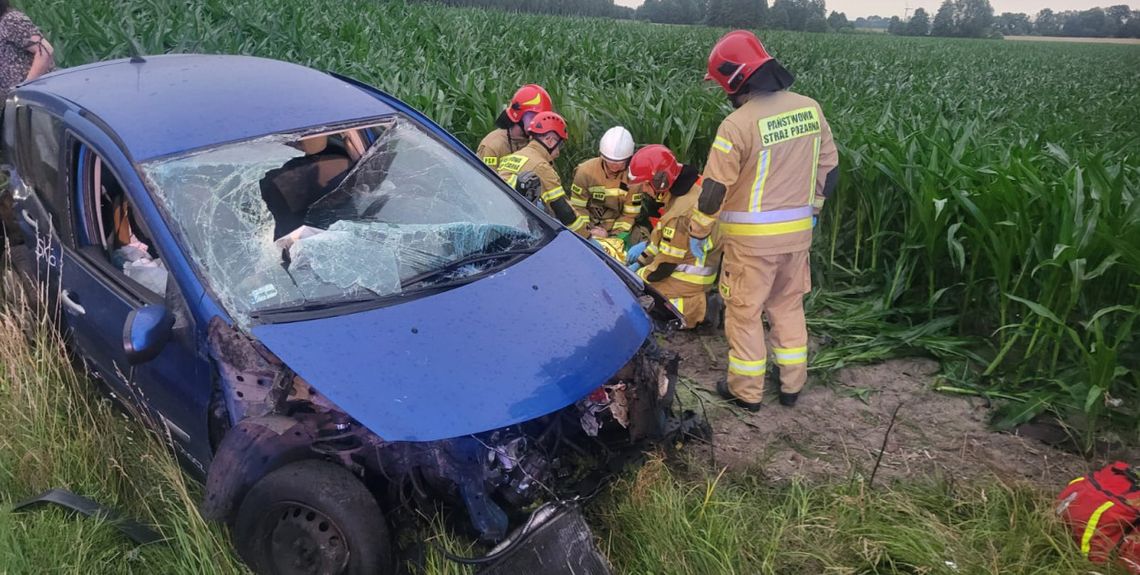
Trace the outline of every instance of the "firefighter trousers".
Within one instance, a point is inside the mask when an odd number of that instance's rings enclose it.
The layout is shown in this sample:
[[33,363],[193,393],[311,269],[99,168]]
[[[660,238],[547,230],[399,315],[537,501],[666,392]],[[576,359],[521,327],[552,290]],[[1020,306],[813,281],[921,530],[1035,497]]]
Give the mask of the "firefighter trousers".
[[715,281],[714,275],[698,277],[708,277],[708,284],[694,283],[672,276],[651,285],[666,299],[684,316],[684,325],[682,329],[692,329],[706,319],[707,303],[706,296]]
[[807,251],[763,256],[746,254],[726,245],[722,268],[720,290],[725,303],[725,329],[730,348],[728,366],[728,388],[738,399],[751,403],[761,402],[767,370],[768,352],[762,315],[766,313],[771,328],[769,336],[775,361],[779,368],[781,392],[798,393],[807,382],[807,347],[808,339],[803,304],[804,296],[811,290],[810,269]]

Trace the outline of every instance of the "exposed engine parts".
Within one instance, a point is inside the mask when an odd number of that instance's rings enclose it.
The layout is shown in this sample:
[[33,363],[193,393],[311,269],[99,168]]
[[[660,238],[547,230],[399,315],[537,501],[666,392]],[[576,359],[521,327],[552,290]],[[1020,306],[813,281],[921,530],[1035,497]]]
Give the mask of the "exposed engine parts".
[[235,505],[259,478],[290,462],[316,458],[334,461],[360,477],[381,499],[397,504],[429,504],[440,501],[463,506],[481,540],[497,543],[508,534],[512,518],[521,510],[542,499],[557,500],[573,490],[573,481],[583,476],[574,469],[583,465],[605,470],[605,459],[618,449],[634,447],[640,441],[661,437],[669,426],[679,358],[658,348],[651,340],[611,380],[584,399],[557,412],[511,427],[466,436],[434,441],[386,441],[352,419],[261,346],[218,320],[210,325],[211,354],[219,364],[221,401],[216,412],[225,412],[228,427],[209,472],[203,514],[210,519],[225,519],[233,513]]

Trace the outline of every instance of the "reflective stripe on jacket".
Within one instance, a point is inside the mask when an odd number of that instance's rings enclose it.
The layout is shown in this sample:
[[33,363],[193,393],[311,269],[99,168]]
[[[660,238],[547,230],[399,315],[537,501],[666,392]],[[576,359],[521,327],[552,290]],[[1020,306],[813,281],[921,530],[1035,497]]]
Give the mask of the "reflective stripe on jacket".
[[640,186],[628,186],[628,170],[623,170],[615,176],[606,173],[601,157],[588,160],[576,168],[572,185],[570,202],[578,214],[588,218],[587,226],[582,229],[581,234],[588,235],[589,226],[599,226],[611,233],[631,232],[634,221],[641,212],[641,199]]
[[[544,204],[549,208],[553,210],[552,204],[560,200],[565,202],[567,196],[561,184],[560,179],[552,164],[553,160],[548,152],[542,144],[536,141],[532,141],[518,152],[500,158],[497,167],[499,175],[511,186],[515,187],[519,174],[530,171],[537,175],[541,182],[540,197]],[[575,221],[566,224],[568,228],[577,233],[586,226],[587,218],[580,215]]]
[[696,211],[693,216],[693,233],[700,238],[714,220],[719,219],[723,242],[759,255],[772,255],[809,249],[812,235],[812,217],[823,205],[822,191],[827,173],[838,165],[838,156],[829,127],[818,104],[812,99],[787,91],[754,96],[721,123],[703,175],[726,186],[727,190],[719,214],[706,214]]
[[499,158],[513,153],[523,148],[528,142],[527,138],[516,139],[510,138],[508,131],[504,129],[496,129],[485,136],[481,141],[476,150],[476,154],[484,163],[493,168],[497,168]]
[[690,236],[689,229],[691,215],[695,212],[701,189],[702,182],[699,178],[688,193],[678,197],[670,194],[666,200],[664,213],[653,230],[642,260],[648,260],[647,265],[638,270],[638,275],[645,279],[663,264],[677,264],[669,278],[683,282],[689,287],[683,293],[669,294],[669,297],[700,294],[716,282],[715,256],[717,233],[712,233],[704,240],[705,256],[698,260],[690,250]]

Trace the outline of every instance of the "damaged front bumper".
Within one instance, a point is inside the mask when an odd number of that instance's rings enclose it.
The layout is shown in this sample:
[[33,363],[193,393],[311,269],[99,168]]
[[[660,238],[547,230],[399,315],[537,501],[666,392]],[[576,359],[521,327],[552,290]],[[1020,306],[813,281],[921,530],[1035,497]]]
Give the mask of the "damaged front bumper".
[[429,509],[440,501],[462,507],[479,539],[491,543],[503,540],[524,510],[537,502],[567,499],[596,487],[628,453],[637,453],[646,442],[662,437],[668,426],[677,378],[678,356],[660,349],[650,337],[629,362],[605,384],[572,405],[524,423],[490,431],[436,441],[384,441],[275,359],[266,349],[220,324],[211,326],[212,344],[215,360],[220,363],[221,393],[215,409],[226,428],[208,473],[203,515],[221,521],[230,518],[244,495],[259,478],[284,465],[307,458],[332,460],[354,472],[388,509],[413,504]]

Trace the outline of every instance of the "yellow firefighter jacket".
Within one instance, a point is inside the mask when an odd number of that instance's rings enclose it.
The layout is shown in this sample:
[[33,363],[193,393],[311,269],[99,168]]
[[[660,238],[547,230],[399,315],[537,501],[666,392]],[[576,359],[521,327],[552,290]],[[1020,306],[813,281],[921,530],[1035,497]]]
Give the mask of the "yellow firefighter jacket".
[[611,234],[630,232],[641,209],[641,199],[640,186],[628,186],[628,173],[625,169],[615,175],[607,174],[602,159],[598,157],[582,163],[576,168],[572,185],[570,201],[578,215],[588,217],[587,223],[578,233],[584,236],[589,235],[589,228],[595,226],[601,227]]
[[665,211],[652,232],[646,248],[639,259],[643,266],[636,273],[647,282],[662,265],[675,264],[675,268],[667,277],[652,283],[663,295],[669,298],[702,295],[716,281],[715,247],[714,243],[717,236],[714,224],[705,240],[705,256],[698,260],[690,250],[690,218],[696,210],[701,190],[702,179],[698,178],[688,193],[680,196],[669,195],[665,201]]
[[587,218],[583,216],[577,216],[568,203],[559,177],[552,164],[553,160],[550,154],[540,142],[533,140],[518,152],[500,158],[497,167],[499,175],[512,187],[516,185],[519,174],[529,171],[537,175],[541,182],[540,198],[550,212],[572,231],[576,233],[586,226]]
[[773,255],[809,249],[812,236],[812,216],[822,208],[825,177],[839,162],[831,132],[818,103],[810,98],[788,91],[755,95],[720,124],[703,176],[723,184],[727,189],[719,212],[710,214],[694,210],[691,233],[695,237],[706,237],[713,222],[718,220],[723,245],[750,255]]
[[524,147],[528,141],[526,137],[517,139],[511,138],[506,129],[496,129],[483,138],[477,148],[476,154],[484,163],[493,168],[497,168],[498,160],[502,157],[513,153]]

